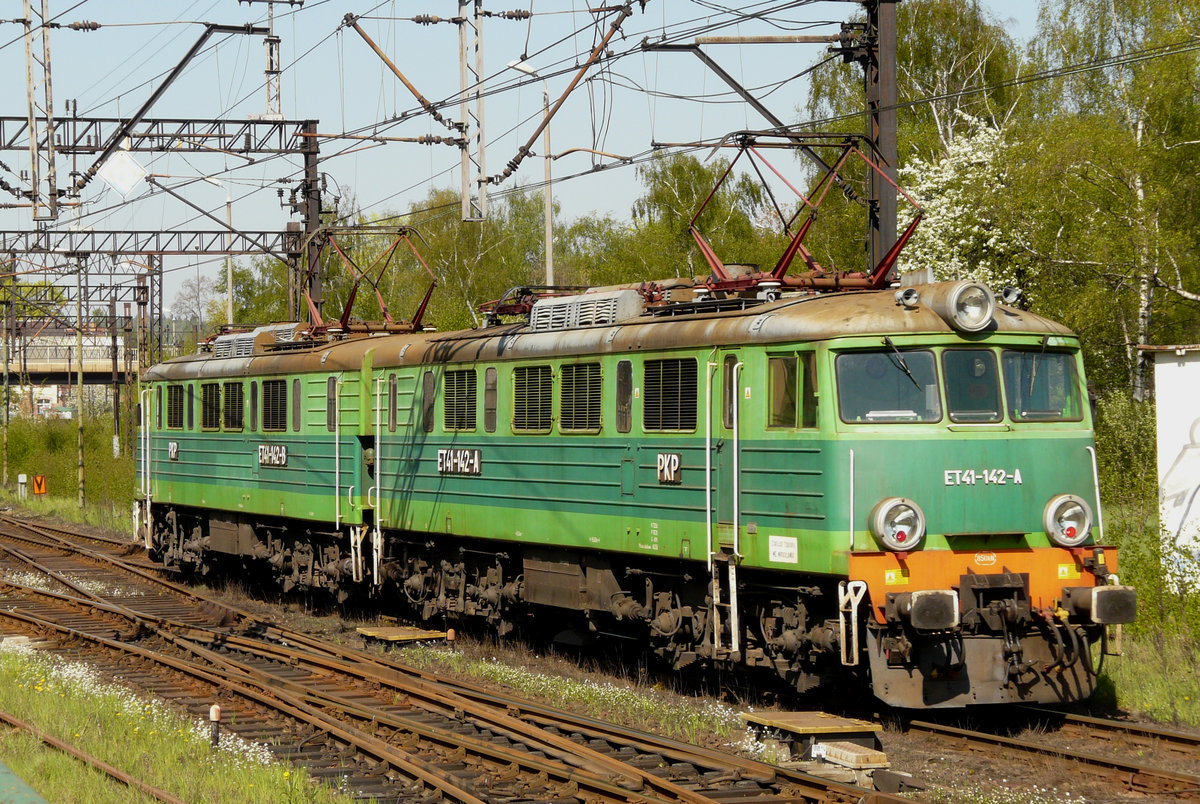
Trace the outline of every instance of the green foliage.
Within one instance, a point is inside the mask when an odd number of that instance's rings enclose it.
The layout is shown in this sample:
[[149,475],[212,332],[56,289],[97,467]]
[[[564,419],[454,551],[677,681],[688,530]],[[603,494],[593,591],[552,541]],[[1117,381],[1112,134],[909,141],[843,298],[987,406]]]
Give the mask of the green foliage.
[[1200,725],[1200,590],[1196,586],[1194,561],[1159,529],[1154,405],[1134,402],[1127,392],[1111,392],[1099,398],[1096,439],[1105,525],[1105,541],[1118,546],[1120,582],[1138,588],[1139,612],[1138,621],[1125,627],[1124,655],[1105,664],[1105,678],[1119,705],[1155,716]]
[[[962,114],[998,125],[1009,118],[1019,96],[1004,83],[1021,71],[1020,53],[1002,23],[974,2],[962,3],[955,0],[909,0],[897,5],[897,92],[900,105],[898,117],[901,164],[918,154],[931,159],[969,127]],[[861,115],[865,107],[862,68],[857,64],[846,64],[839,61],[826,64],[814,71],[806,110],[811,119],[839,118],[820,128],[833,131],[860,131]],[[929,97],[939,98],[931,103],[907,104]],[[980,88],[985,90],[960,94],[964,90]]]
[[[66,298],[66,290],[46,280],[20,281],[9,282],[0,280],[0,303],[14,303],[16,319],[41,318],[59,312]],[[14,271],[12,260],[3,262],[6,271]]]
[[[78,421],[57,419],[34,420],[12,419],[9,425],[9,474],[13,486],[19,473],[46,475],[48,496],[76,501],[78,485]],[[135,470],[133,456],[125,453],[118,460],[112,457],[112,417],[89,418],[84,419],[85,502],[99,511],[115,513],[123,529],[127,523],[135,484]]]
[[1135,402],[1127,393],[1110,392],[1098,398],[1095,435],[1102,499],[1111,507],[1133,518],[1133,523],[1144,523],[1157,514],[1156,428],[1154,404]]
[[[729,159],[717,158],[709,166],[687,153],[660,157],[638,168],[638,175],[647,189],[633,205],[634,234],[647,271],[655,271],[642,278],[655,278],[708,275],[710,271],[689,231],[689,224],[729,167]],[[786,240],[766,227],[766,198],[762,187],[747,174],[733,174],[716,190],[694,224],[723,262],[754,264],[770,269],[782,251]]]
[[[210,746],[206,724],[175,713],[158,701],[143,699],[124,687],[108,682],[87,665],[57,659],[27,647],[6,646],[0,650],[0,709],[129,773],[136,778],[189,801],[256,802],[342,802],[350,799],[314,783],[306,773],[272,762],[268,749],[225,732],[220,749]],[[0,749],[7,763],[50,801],[136,802],[153,800],[112,781],[100,772],[83,767],[79,761],[47,750],[31,737],[7,733],[0,737]]]

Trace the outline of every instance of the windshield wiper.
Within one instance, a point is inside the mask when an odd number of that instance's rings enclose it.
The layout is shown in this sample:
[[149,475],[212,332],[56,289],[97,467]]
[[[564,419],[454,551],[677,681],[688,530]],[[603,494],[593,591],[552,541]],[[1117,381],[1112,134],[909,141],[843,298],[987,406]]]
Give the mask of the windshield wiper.
[[885,344],[891,348],[899,362],[899,366],[912,382],[919,391],[924,389],[917,380],[900,352],[893,342],[890,337],[886,336],[883,339]]
[[1027,397],[1032,398],[1034,386],[1038,375],[1038,371],[1041,359],[1045,354],[1050,335],[1044,335],[1041,341],[1041,350],[1038,354],[1034,356],[1032,368],[1030,375],[1029,388]]

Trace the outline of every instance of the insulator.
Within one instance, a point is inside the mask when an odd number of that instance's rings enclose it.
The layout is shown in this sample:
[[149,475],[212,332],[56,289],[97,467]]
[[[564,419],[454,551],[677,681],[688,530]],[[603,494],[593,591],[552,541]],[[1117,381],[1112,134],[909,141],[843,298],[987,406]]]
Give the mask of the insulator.
[[425,14],[414,15],[412,20],[417,23],[423,25],[430,25],[445,21],[449,21],[435,15]]
[[93,31],[97,30],[102,26],[99,22],[84,20],[70,23],[67,27],[72,30],[79,31]]

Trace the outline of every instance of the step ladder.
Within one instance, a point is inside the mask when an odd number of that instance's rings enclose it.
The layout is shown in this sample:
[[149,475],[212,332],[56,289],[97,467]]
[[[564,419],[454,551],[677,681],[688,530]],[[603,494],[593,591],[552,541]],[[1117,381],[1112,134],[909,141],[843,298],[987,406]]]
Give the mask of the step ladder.
[[[723,650],[727,649],[735,661],[740,659],[740,617],[737,592],[737,555],[724,550],[711,554],[710,597],[710,616],[713,653],[714,658]],[[722,643],[722,621],[728,622],[730,634],[728,647]]]

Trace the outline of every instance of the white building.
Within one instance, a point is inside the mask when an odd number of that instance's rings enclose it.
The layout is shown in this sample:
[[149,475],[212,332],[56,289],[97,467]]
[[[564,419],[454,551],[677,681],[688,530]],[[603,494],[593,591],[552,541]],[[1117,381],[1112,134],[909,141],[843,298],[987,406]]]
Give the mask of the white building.
[[1193,555],[1200,563],[1200,344],[1171,346],[1142,346],[1154,356],[1157,424],[1157,460],[1162,527],[1165,539]]

